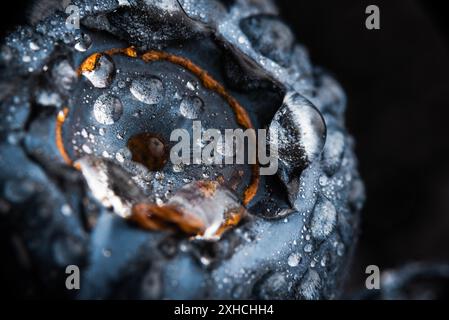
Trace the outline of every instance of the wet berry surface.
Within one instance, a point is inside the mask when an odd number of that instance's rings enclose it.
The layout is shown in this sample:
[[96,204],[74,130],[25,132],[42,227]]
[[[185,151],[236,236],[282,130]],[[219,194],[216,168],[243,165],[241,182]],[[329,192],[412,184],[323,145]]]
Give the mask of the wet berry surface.
[[[81,30],[67,30],[63,13],[57,10],[31,27],[21,27],[6,38],[1,50],[1,61],[6,67],[1,79],[0,166],[2,219],[11,226],[11,237],[23,258],[16,262],[22,268],[36,270],[38,281],[26,279],[30,295],[68,293],[61,287],[65,266],[75,264],[81,267],[83,287],[70,298],[272,298],[303,299],[333,298],[338,296],[342,271],[349,263],[358,226],[358,214],[364,200],[364,192],[352,146],[353,142],[344,127],[345,93],[334,79],[310,63],[306,49],[296,43],[291,31],[277,16],[277,8],[269,1],[241,1],[225,5],[218,1],[101,1],[93,5],[88,1],[73,1],[80,8]],[[202,129],[266,129],[279,131],[279,172],[272,176],[260,176],[258,164],[211,165],[197,164],[172,164],[168,158],[173,129],[186,129],[193,137],[190,145],[204,146],[209,142],[192,134],[196,121],[201,121]],[[236,157],[222,146],[220,156]]]

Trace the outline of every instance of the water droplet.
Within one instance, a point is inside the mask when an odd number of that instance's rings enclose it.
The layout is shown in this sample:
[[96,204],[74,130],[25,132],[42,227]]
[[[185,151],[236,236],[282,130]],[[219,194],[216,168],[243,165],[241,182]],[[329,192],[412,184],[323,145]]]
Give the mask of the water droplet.
[[88,137],[88,133],[86,129],[84,127],[81,131],[81,135],[83,138],[87,138]]
[[312,252],[313,248],[312,244],[306,244],[304,247],[304,252],[308,253]]
[[7,139],[8,143],[12,145],[16,145],[20,143],[20,142],[23,138],[24,137],[24,133],[22,132],[10,132],[12,133],[8,134]]
[[294,267],[298,266],[298,265],[301,260],[301,259],[300,255],[296,253],[292,253],[288,258],[288,264],[290,267]]
[[82,72],[83,76],[84,76],[91,82],[94,87],[99,88],[105,88],[109,86],[112,82],[115,72],[115,67],[114,63],[110,57],[103,55],[101,55],[96,64],[95,69],[90,71],[86,70]]
[[312,236],[316,239],[322,240],[326,238],[333,230],[336,223],[337,215],[336,209],[333,204],[329,200],[325,199],[321,199],[317,203],[313,212],[313,216],[311,222],[311,228]]
[[107,258],[111,257],[112,252],[111,251],[111,250],[104,248],[103,247],[102,252],[103,256]]
[[41,105],[44,106],[54,106],[58,107],[62,104],[62,100],[61,96],[57,93],[44,90],[38,93],[36,97],[36,102]]
[[72,214],[72,210],[71,208],[68,204],[64,204],[61,208],[61,211],[64,216],[70,216]]
[[118,87],[122,89],[126,87],[126,82],[121,80],[120,81],[119,80],[117,84],[118,86]]
[[324,186],[323,187],[327,185],[329,181],[328,177],[326,175],[322,175],[321,177],[320,175],[319,182],[320,186]]
[[323,152],[323,168],[326,173],[330,176],[334,174],[338,170],[341,165],[344,152],[345,148],[345,138],[342,132],[337,131],[333,131],[328,134],[326,140],[325,146]]
[[99,157],[94,157],[84,156],[76,162],[80,167],[82,173],[93,196],[107,208],[112,208],[115,213],[122,217],[128,217],[131,213],[131,205],[129,198],[137,202],[143,201],[144,197],[141,189],[134,183],[133,179],[129,176],[129,172],[124,169],[114,161]]
[[270,134],[277,135],[277,139],[269,140],[275,151],[277,147],[279,159],[283,167],[283,171],[281,175],[282,180],[287,183],[291,180],[290,175],[294,172],[302,170],[312,162],[320,158],[325,143],[326,127],[324,120],[318,110],[306,99],[299,94],[290,92],[285,96],[282,107],[276,113],[270,125]]
[[99,96],[94,105],[94,111],[93,109],[95,119],[100,123],[106,125],[110,125],[114,123],[119,120],[123,112],[123,106],[119,98],[108,94],[104,94]]
[[343,243],[338,243],[336,247],[336,251],[338,256],[343,256],[345,251],[345,247]]
[[322,258],[320,262],[320,264],[322,267],[326,267],[330,258],[328,254],[325,254]]
[[123,163],[125,159],[123,155],[124,154],[122,154],[118,152],[117,152],[115,156],[116,160],[121,163]]
[[83,34],[78,40],[75,45],[74,47],[75,49],[76,50],[80,52],[84,52],[88,50],[91,46],[92,45],[92,41],[90,36],[86,34]]
[[195,86],[189,81],[190,82],[187,82],[186,86],[189,90],[194,91],[195,90]]
[[299,286],[299,292],[301,296],[308,300],[318,299],[319,297],[319,290],[321,287],[321,280],[319,275],[315,270],[309,269],[304,276]]
[[71,89],[73,85],[77,80],[78,76],[76,72],[67,60],[62,60],[54,65],[52,69],[52,74],[53,80],[57,87],[63,91],[67,91]]
[[158,197],[157,197],[155,201],[158,206],[162,206],[164,203],[162,199]]
[[34,42],[30,42],[29,45],[30,49],[34,51],[36,51],[40,49],[40,47]]
[[163,84],[161,80],[155,77],[151,77],[147,78],[143,77],[138,78],[133,80],[130,86],[130,91],[135,98],[140,101],[146,104],[152,105],[161,102],[164,96],[164,89]]
[[182,100],[179,107],[181,115],[189,119],[197,119],[202,111],[203,111],[204,105],[203,101],[198,97],[196,96],[187,96],[182,99]]
[[184,170],[183,166],[181,165],[183,164],[174,164],[172,170],[173,168],[173,172],[178,173],[183,172]]
[[120,6],[130,6],[130,4],[128,0],[118,0],[119,7]]
[[200,262],[205,266],[209,266],[211,264],[212,260],[211,261],[210,257],[205,256],[201,256],[200,258]]
[[197,231],[197,235],[205,239],[215,239],[218,237],[217,233],[222,227],[225,230],[235,225],[235,223],[247,214],[245,209],[239,202],[238,198],[228,189],[214,181],[206,181],[196,181],[181,188],[173,195],[167,203],[167,207],[175,208],[179,212],[183,212],[189,216],[191,221],[197,221],[196,223],[202,225]]
[[90,154],[92,153],[92,149],[87,145],[86,144],[82,145],[82,149],[86,154]]
[[163,172],[156,172],[155,175],[155,179],[161,181],[163,180],[165,176]]
[[[270,59],[284,66],[288,65],[290,58],[291,52],[294,42],[294,36],[290,28],[278,19],[262,15],[256,15],[243,19],[240,23],[241,29],[251,43],[253,48]],[[240,42],[241,38],[237,38],[238,42]]]

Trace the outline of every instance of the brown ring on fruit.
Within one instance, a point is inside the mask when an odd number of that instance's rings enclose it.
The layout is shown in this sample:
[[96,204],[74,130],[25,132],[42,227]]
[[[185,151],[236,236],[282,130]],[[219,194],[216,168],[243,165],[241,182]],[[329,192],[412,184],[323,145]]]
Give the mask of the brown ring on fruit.
[[62,137],[62,129],[68,114],[69,110],[66,106],[63,109],[59,111],[57,116],[55,129],[56,145],[59,152],[64,161],[69,165],[74,167],[78,170],[80,169],[79,165],[73,162],[73,161],[68,154],[65,148],[64,143]]
[[[191,236],[204,235],[207,228],[206,224],[194,214],[184,208],[180,208],[172,204],[166,204],[160,205],[140,203],[133,206],[130,220],[135,222],[140,226],[146,229],[157,231],[158,230],[180,230]],[[236,225],[240,222],[246,211],[244,207],[240,206],[227,209],[224,213],[225,219],[214,233],[213,236],[218,238],[227,230],[231,227]],[[196,181],[197,189],[201,192],[203,198],[213,198],[217,190],[217,186],[218,182],[208,181]]]
[[[93,53],[82,62],[77,71],[78,76],[87,71],[93,71],[97,66],[98,61],[103,54],[111,56],[121,54],[133,58],[139,58],[146,62],[151,62],[160,60],[167,61],[180,66],[194,74],[200,80],[204,87],[217,93],[229,104],[235,115],[238,124],[246,129],[254,128],[248,114],[238,101],[227,92],[225,88],[204,70],[187,58],[160,51],[148,51],[139,57],[138,53],[134,47],[116,48],[108,50],[103,53]],[[138,204],[133,207],[131,219],[137,222],[142,227],[153,230],[159,229],[170,229],[166,222],[170,222],[175,224],[185,232],[191,234],[200,233],[202,228],[197,221],[185,221],[184,215],[180,214],[177,210],[166,205],[159,206],[152,204]],[[244,192],[242,202],[246,206],[253,199],[257,192],[260,179],[259,164],[252,164],[251,182]],[[62,128],[68,113],[68,108],[65,108],[62,116],[58,115],[56,131],[56,143],[63,159],[68,165],[74,165],[72,161],[65,150],[62,138]],[[241,218],[241,214],[237,211],[222,225],[217,233],[218,236],[231,226],[238,224]]]

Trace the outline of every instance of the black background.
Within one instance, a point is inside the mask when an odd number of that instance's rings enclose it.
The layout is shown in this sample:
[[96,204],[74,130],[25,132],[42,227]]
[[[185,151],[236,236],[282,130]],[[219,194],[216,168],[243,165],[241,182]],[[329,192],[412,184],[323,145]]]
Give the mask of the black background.
[[[418,261],[437,262],[449,262],[449,67],[447,16],[443,2],[405,0],[383,1],[335,1],[315,0],[306,1],[279,1],[283,16],[293,28],[299,41],[308,47],[312,61],[331,70],[342,85],[348,96],[347,123],[350,131],[356,138],[356,151],[359,159],[361,174],[366,184],[367,200],[363,213],[362,228],[356,256],[351,273],[351,288],[363,287],[366,265],[377,264],[381,270],[400,267],[406,263]],[[370,4],[377,4],[380,9],[381,30],[367,30],[365,26],[365,8]]]
[[[398,267],[406,263],[416,261],[449,262],[449,158],[449,60],[447,18],[443,2],[410,0],[371,1],[349,0],[332,1],[328,0],[296,1],[279,0],[282,16],[294,30],[298,41],[306,45],[315,64],[323,66],[333,72],[346,91],[349,100],[347,118],[349,130],[356,138],[361,173],[367,187],[367,202],[363,212],[362,228],[359,243],[351,273],[350,290],[363,286],[365,265],[376,264],[382,269]],[[16,24],[26,22],[25,8],[29,1],[15,0],[7,3],[9,9],[4,8],[0,11],[1,35]],[[365,26],[365,8],[370,4],[379,5],[381,16],[381,30],[367,30]]]

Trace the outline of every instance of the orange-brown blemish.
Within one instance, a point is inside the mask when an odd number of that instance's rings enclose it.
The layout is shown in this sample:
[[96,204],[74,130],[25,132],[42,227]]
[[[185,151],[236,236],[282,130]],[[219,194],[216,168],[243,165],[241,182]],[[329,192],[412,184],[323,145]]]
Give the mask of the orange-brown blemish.
[[129,57],[136,58],[138,54],[136,49],[134,48],[136,47],[130,46],[132,47],[122,48],[115,48],[105,51],[105,53],[111,56],[113,55],[122,54]]
[[80,75],[84,72],[90,72],[94,70],[97,66],[97,64],[99,60],[102,55],[101,53],[94,53],[85,59],[81,64],[77,71],[78,75]]
[[56,145],[58,149],[60,154],[65,162],[69,165],[71,166],[73,165],[73,161],[71,159],[68,155],[65,149],[62,137],[62,128],[67,116],[69,111],[68,108],[64,108],[60,111],[59,111],[57,116],[56,123],[56,135],[55,133],[56,139]]
[[257,192],[259,183],[260,181],[260,176],[259,169],[258,165],[252,165],[252,180],[250,185],[248,186],[244,192],[243,200],[243,204],[246,206],[248,205],[250,201],[254,198]]
[[130,220],[135,222],[142,227],[149,230],[174,230],[179,229],[185,233],[191,235],[195,235],[203,233],[206,228],[203,222],[193,215],[178,210],[175,206],[167,205],[157,206],[159,205],[142,203],[133,206]]
[[226,213],[227,217],[226,219],[221,225],[217,231],[215,235],[219,237],[220,236],[227,230],[231,227],[236,226],[241,220],[245,213],[245,210],[242,206],[241,208],[235,209],[230,211]]
[[205,198],[213,197],[217,190],[218,184],[218,182],[213,181],[209,181],[205,180],[207,181],[200,181],[197,183],[199,189],[202,193]]

